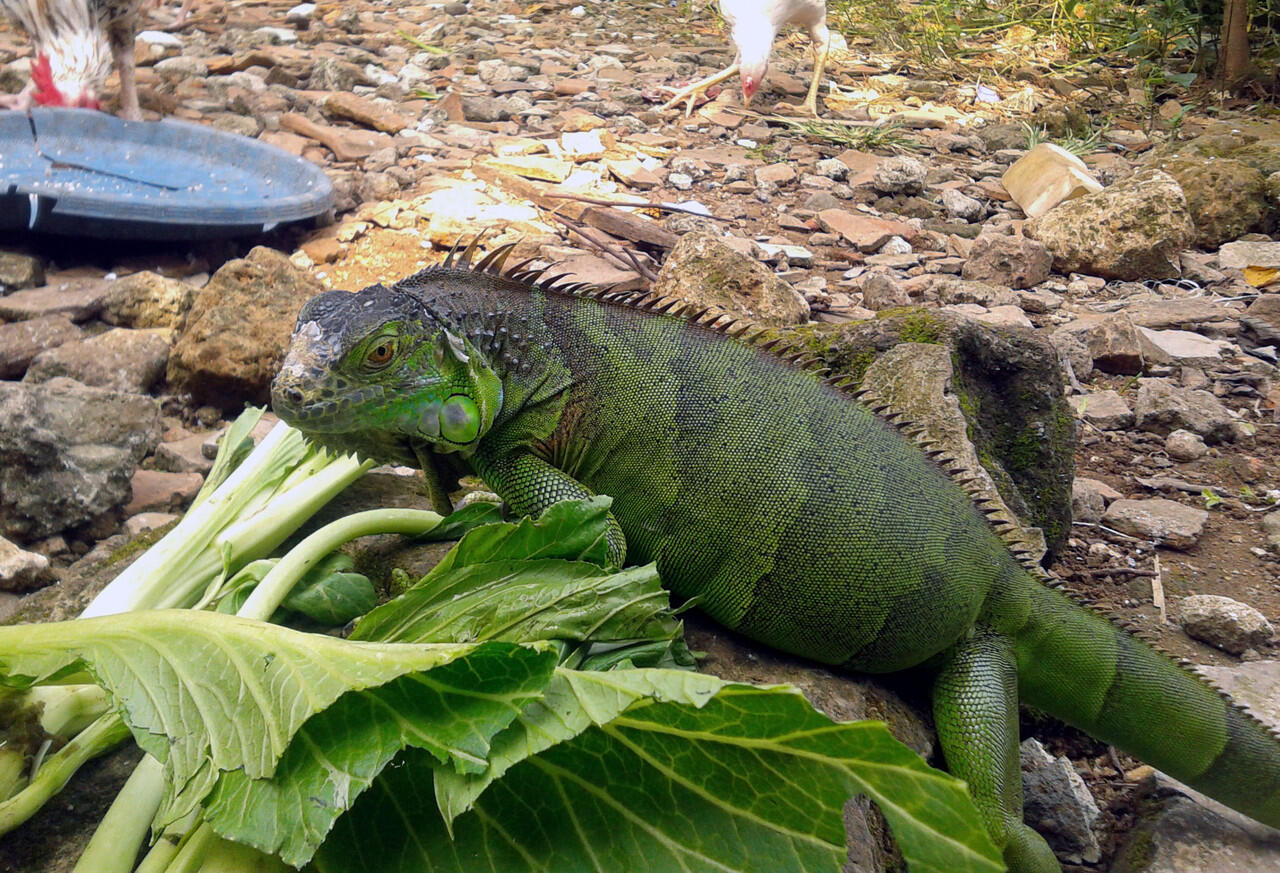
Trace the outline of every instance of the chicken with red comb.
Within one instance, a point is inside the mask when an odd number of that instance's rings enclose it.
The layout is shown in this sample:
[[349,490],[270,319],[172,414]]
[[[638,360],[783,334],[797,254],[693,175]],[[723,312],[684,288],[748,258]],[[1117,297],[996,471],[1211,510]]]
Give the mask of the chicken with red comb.
[[712,86],[737,74],[740,78],[745,102],[748,106],[760,87],[766,73],[774,39],[784,26],[794,24],[808,30],[814,53],[814,72],[803,107],[808,114],[817,116],[817,93],[830,48],[830,33],[826,24],[826,0],[719,0],[720,10],[730,30],[730,37],[738,52],[734,64],[713,76],[692,84],[678,93],[660,108],[667,109],[686,99],[686,115],[691,113],[696,96]]
[[131,120],[141,119],[137,95],[133,51],[136,25],[147,0],[0,0],[0,10],[26,31],[32,40],[34,52],[30,81],[20,94],[0,96],[0,108],[26,109],[32,105],[100,109],[101,90],[113,63],[119,74],[121,117]]

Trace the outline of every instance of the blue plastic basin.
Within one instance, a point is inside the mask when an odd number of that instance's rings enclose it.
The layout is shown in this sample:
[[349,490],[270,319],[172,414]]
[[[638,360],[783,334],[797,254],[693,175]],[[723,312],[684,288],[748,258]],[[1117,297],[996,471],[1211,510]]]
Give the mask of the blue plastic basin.
[[101,112],[73,109],[34,109],[29,112],[0,111],[0,227],[104,238],[153,239],[194,239],[235,236],[265,232],[281,224],[314,217],[332,208],[332,186],[323,171],[312,163],[263,142],[184,121],[129,122]]

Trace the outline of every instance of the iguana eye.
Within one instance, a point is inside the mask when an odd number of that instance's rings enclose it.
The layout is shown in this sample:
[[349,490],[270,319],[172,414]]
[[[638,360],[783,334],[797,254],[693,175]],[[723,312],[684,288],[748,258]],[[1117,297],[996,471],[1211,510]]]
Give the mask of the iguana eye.
[[365,355],[365,364],[371,367],[378,368],[385,366],[391,361],[395,353],[395,346],[394,342],[388,339],[381,342],[371,348]]

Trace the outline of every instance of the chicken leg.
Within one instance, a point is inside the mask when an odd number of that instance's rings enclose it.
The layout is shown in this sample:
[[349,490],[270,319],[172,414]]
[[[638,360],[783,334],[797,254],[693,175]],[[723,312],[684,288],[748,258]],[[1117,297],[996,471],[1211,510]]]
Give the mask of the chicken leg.
[[704,92],[711,87],[738,74],[740,67],[738,63],[734,63],[733,65],[714,75],[698,82],[692,84],[681,90],[668,101],[659,107],[660,111],[671,108],[681,101],[687,99],[685,115],[687,118],[691,115],[697,95]]
[[817,96],[822,76],[830,50],[831,42],[831,34],[825,23],[821,22],[811,29],[810,35],[814,57],[814,70],[809,89],[803,107],[811,117],[818,117],[817,104]]
[[142,119],[137,93],[136,72],[134,57],[134,22],[130,19],[126,21],[114,21],[108,25],[107,37],[120,83],[120,118],[137,121]]

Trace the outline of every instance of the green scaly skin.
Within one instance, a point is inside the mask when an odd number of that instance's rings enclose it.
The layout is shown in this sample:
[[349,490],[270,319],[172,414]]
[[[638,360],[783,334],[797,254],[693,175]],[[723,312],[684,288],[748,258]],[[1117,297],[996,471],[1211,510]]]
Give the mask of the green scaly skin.
[[888,672],[923,664],[936,668],[934,715],[949,770],[966,780],[989,830],[1014,873],[1048,873],[1061,869],[1043,839],[1022,822],[1017,703],[1023,700],[1130,753],[1266,824],[1280,827],[1280,745],[1266,729],[1197,678],[1134,637],[1035,579],[1009,551],[964,490],[908,439],[843,391],[762,348],[682,317],[656,314],[626,303],[536,285],[528,273],[501,274],[492,258],[473,269],[431,268],[392,286],[322,294],[303,307],[287,359],[272,388],[276,413],[323,445],[410,466],[435,453],[448,455],[482,477],[518,514],[535,515],[555,501],[601,493],[613,496],[613,557],[635,563],[655,561],[667,585],[727,626],[782,650],[859,671]]

